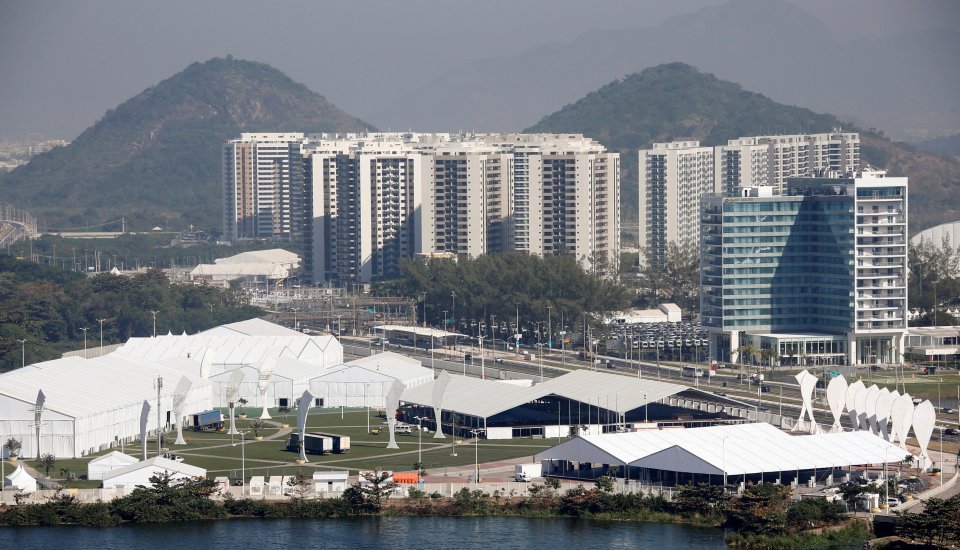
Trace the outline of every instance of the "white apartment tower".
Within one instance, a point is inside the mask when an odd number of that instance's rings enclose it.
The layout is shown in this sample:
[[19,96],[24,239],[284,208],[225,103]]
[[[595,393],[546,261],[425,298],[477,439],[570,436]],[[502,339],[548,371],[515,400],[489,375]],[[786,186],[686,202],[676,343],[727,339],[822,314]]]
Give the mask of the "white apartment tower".
[[224,235],[228,240],[267,238],[282,240],[292,240],[298,238],[302,224],[299,206],[304,184],[302,156],[300,150],[304,135],[300,133],[243,133],[240,139],[227,142],[223,147],[222,162],[222,184],[224,196]]
[[318,134],[305,136],[300,143],[306,180],[301,197],[304,242],[304,266],[311,281],[346,286],[395,275],[399,259],[417,254],[454,254],[475,257],[488,252],[517,250],[535,254],[573,254],[586,268],[612,274],[617,271],[619,251],[619,154],[608,153],[600,144],[581,135],[379,133],[375,134]]
[[835,131],[833,133],[744,137],[728,141],[728,145],[716,147],[716,173],[721,192],[730,195],[737,195],[737,189],[758,186],[774,186],[777,192],[782,192],[788,178],[810,177],[831,173],[854,173],[860,169],[860,134]]
[[714,175],[714,149],[710,147],[701,147],[698,141],[680,141],[667,143],[654,143],[653,148],[639,151],[639,241],[641,246],[652,252],[651,261],[658,265],[663,263],[667,243],[674,242],[686,249],[695,249],[699,247],[700,234],[699,217],[701,196],[717,192]]

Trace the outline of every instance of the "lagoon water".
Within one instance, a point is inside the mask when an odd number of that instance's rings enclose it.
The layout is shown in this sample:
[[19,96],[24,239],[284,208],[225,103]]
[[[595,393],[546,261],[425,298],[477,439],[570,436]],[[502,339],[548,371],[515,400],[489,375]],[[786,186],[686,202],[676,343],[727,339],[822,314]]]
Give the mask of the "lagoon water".
[[104,529],[69,527],[0,528],[0,548],[21,549],[107,549],[210,550],[233,549],[250,550],[315,548],[352,550],[365,549],[482,549],[492,550],[521,549],[555,550],[564,549],[676,549],[695,548],[704,550],[725,548],[723,530],[671,524],[501,517],[455,518],[422,517],[379,517],[326,520],[238,520],[152,525],[130,525]]

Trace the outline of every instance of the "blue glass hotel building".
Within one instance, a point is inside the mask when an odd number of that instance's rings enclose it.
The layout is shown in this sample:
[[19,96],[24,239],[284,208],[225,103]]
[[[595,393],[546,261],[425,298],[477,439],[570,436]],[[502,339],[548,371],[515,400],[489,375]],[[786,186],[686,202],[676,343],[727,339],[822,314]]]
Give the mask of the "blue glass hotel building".
[[701,245],[701,310],[703,326],[709,331],[711,357],[724,361],[738,362],[738,354],[748,343],[771,364],[829,365],[900,363],[907,324],[907,178],[887,178],[884,172],[867,171],[843,177],[790,179],[782,194],[774,194],[774,187],[750,187],[734,197],[708,196],[702,201]]

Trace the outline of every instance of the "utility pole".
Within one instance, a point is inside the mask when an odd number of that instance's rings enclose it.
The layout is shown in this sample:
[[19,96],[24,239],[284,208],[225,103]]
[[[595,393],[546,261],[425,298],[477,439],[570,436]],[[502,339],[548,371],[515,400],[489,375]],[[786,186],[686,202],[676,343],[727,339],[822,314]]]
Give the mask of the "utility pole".
[[457,332],[457,325],[455,305],[456,294],[455,291],[451,291],[452,301],[452,311],[451,311],[453,319],[453,332]]
[[100,325],[100,356],[104,355],[103,354],[103,324],[106,319],[97,319]]
[[25,339],[19,339],[17,340],[20,344],[21,342],[22,352],[22,362],[21,367],[25,367],[25,343],[28,341]]
[[157,457],[161,456],[162,439],[161,432],[161,409],[160,404],[161,392],[163,385],[163,377],[158,377],[156,382],[157,392]]

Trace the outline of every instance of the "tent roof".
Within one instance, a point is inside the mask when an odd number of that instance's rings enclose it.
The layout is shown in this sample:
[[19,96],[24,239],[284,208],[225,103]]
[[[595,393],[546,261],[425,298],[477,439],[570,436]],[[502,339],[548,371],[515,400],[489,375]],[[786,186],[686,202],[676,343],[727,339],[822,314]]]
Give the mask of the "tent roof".
[[104,474],[104,480],[112,479],[144,468],[148,468],[163,469],[171,472],[183,474],[192,477],[205,477],[207,472],[205,469],[165,458],[156,456],[144,461],[137,462],[121,468],[116,469]]
[[250,336],[280,336],[303,335],[297,331],[280,325],[266,321],[260,318],[253,318],[247,320],[221,325],[202,332],[201,334],[208,335],[237,335],[235,334]]
[[122,453],[119,451],[111,451],[111,452],[95,458],[89,461],[89,465],[97,464],[103,462],[123,464],[133,464],[139,461],[138,459],[132,456]]
[[35,491],[37,487],[36,479],[31,476],[25,469],[22,464],[18,464],[16,468],[9,474],[5,476],[4,485],[15,487],[21,490],[25,490],[29,492]]
[[[143,402],[144,396],[155,395],[154,385],[157,377],[161,376],[169,381],[179,380],[184,373],[161,363],[117,353],[112,353],[90,359],[67,357],[29,365],[0,375],[0,393],[32,405],[35,401],[39,390],[45,393],[45,408],[76,418],[116,409],[129,404]],[[203,383],[199,376],[186,374],[196,388]],[[170,396],[174,389],[175,383],[165,386],[164,395]]]
[[423,367],[421,361],[413,358],[392,352],[384,352],[350,361],[341,367],[334,369],[338,371],[347,368],[358,368],[401,380],[405,380],[428,377],[433,379],[433,372],[429,369]]
[[684,429],[651,430],[628,433],[581,436],[537,454],[538,458],[627,465],[640,467],[700,474],[722,475],[724,469],[729,475],[819,469],[860,464],[877,464],[887,462],[900,462],[903,450],[866,431],[793,436],[765,423],[754,423]]
[[[493,380],[480,380],[453,374],[443,396],[442,408],[481,418],[487,418],[549,395],[555,395],[585,403],[598,404],[602,408],[623,413],[687,390],[687,386],[594,371],[578,370],[530,387],[522,387]],[[402,396],[401,401],[431,406],[434,381],[424,385],[406,389]]]
[[234,264],[243,263],[248,264],[265,263],[269,264],[280,263],[298,263],[300,258],[297,254],[280,248],[245,252],[228,257],[214,260],[216,265],[227,264]]

